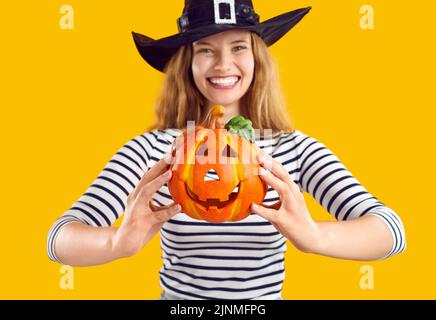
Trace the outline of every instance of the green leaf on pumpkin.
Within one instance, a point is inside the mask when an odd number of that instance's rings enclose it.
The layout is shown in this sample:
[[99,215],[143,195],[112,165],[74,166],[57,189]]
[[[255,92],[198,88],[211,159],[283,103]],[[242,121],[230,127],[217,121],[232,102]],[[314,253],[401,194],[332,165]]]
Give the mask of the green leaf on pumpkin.
[[239,135],[249,141],[253,143],[254,143],[255,132],[253,128],[252,127],[252,122],[249,120],[240,115],[238,115],[229,120],[226,124],[225,127],[230,133]]

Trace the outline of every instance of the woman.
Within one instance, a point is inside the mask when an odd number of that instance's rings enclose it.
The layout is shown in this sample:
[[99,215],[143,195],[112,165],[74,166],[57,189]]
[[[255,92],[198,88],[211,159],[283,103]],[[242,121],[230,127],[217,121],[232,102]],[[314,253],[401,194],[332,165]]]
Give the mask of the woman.
[[[143,58],[153,67],[166,75],[161,94],[156,104],[157,121],[151,129],[127,142],[114,156],[82,197],[53,224],[48,236],[48,255],[54,261],[75,266],[87,266],[101,264],[136,254],[159,231],[164,264],[160,272],[160,282],[164,291],[160,299],[280,299],[284,273],[284,257],[287,239],[300,251],[344,259],[363,260],[384,259],[403,251],[406,245],[403,225],[397,214],[369,193],[351,174],[340,161],[325,145],[297,130],[289,124],[279,88],[276,69],[267,47],[275,42],[300,21],[310,8],[298,9],[260,23],[250,1],[226,0],[186,1],[182,17],[178,19],[179,33],[157,41],[133,32],[136,45]],[[224,105],[224,122],[239,114],[251,120],[255,129],[272,129],[272,136],[257,135],[255,142],[264,151],[259,159],[264,169],[260,176],[270,187],[262,206],[253,207],[251,215],[239,222],[215,224],[194,220],[180,212],[180,207],[173,203],[166,184],[172,176],[167,164],[171,162],[170,147],[190,119],[200,124],[211,105]],[[302,192],[309,192],[337,221],[333,222],[317,222],[312,219],[304,201]],[[111,226],[124,211],[124,218],[120,227]],[[209,173],[207,179],[217,179],[216,173]]]

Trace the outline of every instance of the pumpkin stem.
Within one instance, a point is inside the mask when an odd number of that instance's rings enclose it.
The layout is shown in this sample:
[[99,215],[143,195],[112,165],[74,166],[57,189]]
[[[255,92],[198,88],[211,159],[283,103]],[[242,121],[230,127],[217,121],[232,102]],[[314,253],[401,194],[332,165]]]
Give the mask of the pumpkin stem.
[[221,105],[214,105],[208,112],[202,124],[202,126],[207,128],[214,129],[222,129],[224,128],[224,124],[222,118],[224,115],[224,107]]

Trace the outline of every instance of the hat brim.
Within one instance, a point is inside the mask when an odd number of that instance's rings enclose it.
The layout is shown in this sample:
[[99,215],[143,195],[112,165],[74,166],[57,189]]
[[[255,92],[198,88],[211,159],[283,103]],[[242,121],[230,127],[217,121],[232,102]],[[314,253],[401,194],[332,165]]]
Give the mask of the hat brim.
[[311,7],[307,7],[288,12],[272,18],[256,25],[244,26],[239,26],[236,24],[227,24],[217,25],[215,24],[204,27],[189,30],[183,33],[180,33],[156,40],[141,34],[132,31],[132,35],[137,49],[144,60],[155,69],[163,72],[167,63],[180,46],[186,45],[205,37],[229,30],[234,29],[243,29],[255,32],[263,39],[267,46],[270,46],[282,37],[291,29],[310,11]]

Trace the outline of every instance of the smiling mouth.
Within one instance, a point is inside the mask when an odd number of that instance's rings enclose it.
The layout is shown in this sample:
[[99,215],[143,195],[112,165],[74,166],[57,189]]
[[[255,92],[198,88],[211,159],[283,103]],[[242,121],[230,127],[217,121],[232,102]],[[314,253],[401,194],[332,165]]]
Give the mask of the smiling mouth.
[[241,78],[241,76],[235,76],[237,77],[237,81],[233,82],[225,83],[213,83],[210,79],[212,78],[207,78],[208,83],[213,87],[216,88],[233,88],[236,84],[240,82]]
[[236,199],[239,192],[240,185],[240,181],[233,192],[229,195],[228,200],[222,201],[216,198],[213,198],[209,199],[209,198],[205,201],[200,200],[194,192],[193,193],[185,182],[185,185],[187,193],[192,200],[206,208],[209,209],[209,207],[215,207],[219,209],[220,209],[226,206],[232,202]]

